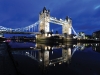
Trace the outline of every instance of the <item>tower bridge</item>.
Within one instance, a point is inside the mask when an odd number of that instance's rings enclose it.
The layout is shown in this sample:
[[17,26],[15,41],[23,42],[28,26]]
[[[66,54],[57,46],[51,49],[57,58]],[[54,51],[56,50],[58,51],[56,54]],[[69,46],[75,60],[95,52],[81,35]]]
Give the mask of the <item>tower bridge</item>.
[[39,23],[39,31],[44,30],[46,32],[50,32],[50,27],[49,22],[60,25],[62,25],[62,33],[64,34],[65,33],[69,35],[71,34],[72,20],[67,16],[65,20],[59,19],[61,20],[59,20],[55,18],[50,16],[50,12],[51,11],[47,10],[44,6],[43,11],[40,12],[39,17],[40,22]]
[[60,19],[58,19],[54,17],[50,16],[50,10],[47,10],[45,6],[43,9],[39,14],[39,21],[35,22],[36,23],[23,27],[17,28],[13,29],[15,28],[10,28],[2,26],[0,26],[0,32],[12,34],[10,33],[24,33],[22,32],[27,33],[33,34],[31,33],[35,34],[39,34],[42,29],[46,35],[48,32],[50,32],[50,23],[52,23],[57,24],[62,26],[62,34],[67,34],[68,35],[72,34],[72,30],[74,33],[75,36],[76,34],[76,38],[79,36],[74,29],[72,25],[72,19],[67,16],[65,19],[66,20]]

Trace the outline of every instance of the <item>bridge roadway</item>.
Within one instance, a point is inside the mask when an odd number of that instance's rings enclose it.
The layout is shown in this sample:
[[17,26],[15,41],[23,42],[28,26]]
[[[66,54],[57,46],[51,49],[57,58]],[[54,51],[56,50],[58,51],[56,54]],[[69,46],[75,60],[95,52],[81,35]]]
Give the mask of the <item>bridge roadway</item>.
[[40,32],[2,32],[0,33],[7,34],[40,34]]
[[[28,47],[26,48],[13,48],[9,49],[14,51],[15,50],[43,50],[41,48],[29,47],[31,48]],[[61,49],[59,48],[52,48],[55,49]],[[49,52],[49,49],[48,50]]]

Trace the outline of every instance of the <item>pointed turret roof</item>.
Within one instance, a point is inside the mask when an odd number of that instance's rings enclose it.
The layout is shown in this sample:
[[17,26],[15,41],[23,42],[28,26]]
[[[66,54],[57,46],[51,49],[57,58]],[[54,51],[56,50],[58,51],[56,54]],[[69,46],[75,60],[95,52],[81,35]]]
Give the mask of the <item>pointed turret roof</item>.
[[45,8],[44,6],[43,11],[46,10],[46,6]]
[[68,17],[69,18],[67,15],[65,19],[68,21]]

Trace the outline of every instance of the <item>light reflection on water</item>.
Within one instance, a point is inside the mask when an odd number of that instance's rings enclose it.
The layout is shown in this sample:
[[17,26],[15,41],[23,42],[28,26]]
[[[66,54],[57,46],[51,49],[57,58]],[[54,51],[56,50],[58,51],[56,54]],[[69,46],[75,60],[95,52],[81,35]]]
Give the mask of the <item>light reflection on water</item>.
[[[9,45],[12,47],[10,48],[9,48],[12,55],[13,60],[15,65],[15,67],[18,71],[18,74],[31,75],[35,74],[38,75],[46,74],[47,75],[51,74],[66,75],[98,75],[100,74],[99,69],[100,71],[100,54],[99,52],[100,48],[100,44],[98,43],[83,43],[71,44],[67,43],[63,44],[61,43],[54,45],[40,44],[25,42],[26,43],[11,42]],[[0,46],[0,55],[5,56],[3,55],[5,47],[2,46],[2,43]],[[22,49],[23,47],[27,48],[26,50]],[[14,49],[17,48],[17,50]],[[9,52],[8,53],[9,55]]]

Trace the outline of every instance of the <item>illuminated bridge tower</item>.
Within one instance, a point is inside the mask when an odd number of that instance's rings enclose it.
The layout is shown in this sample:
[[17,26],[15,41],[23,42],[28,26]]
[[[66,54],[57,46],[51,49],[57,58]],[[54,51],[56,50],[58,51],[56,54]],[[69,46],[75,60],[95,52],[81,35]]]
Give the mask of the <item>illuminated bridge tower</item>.
[[65,34],[70,35],[71,33],[72,21],[72,20],[67,16],[64,23],[63,22],[62,29],[62,33]]
[[49,64],[49,50],[48,52],[49,47],[44,45],[45,44],[37,44],[37,48],[41,49],[40,50],[38,54],[39,55],[38,58],[39,62],[40,60],[40,64],[45,66]]
[[45,33],[49,32],[50,28],[49,25],[50,15],[50,11],[46,9],[46,8],[45,6],[41,12],[40,11],[39,18],[39,22],[40,20],[39,27],[39,31],[44,30]]
[[71,57],[71,48],[65,48],[67,49],[63,48],[62,49],[62,56],[65,63],[66,61],[69,62],[69,60]]

